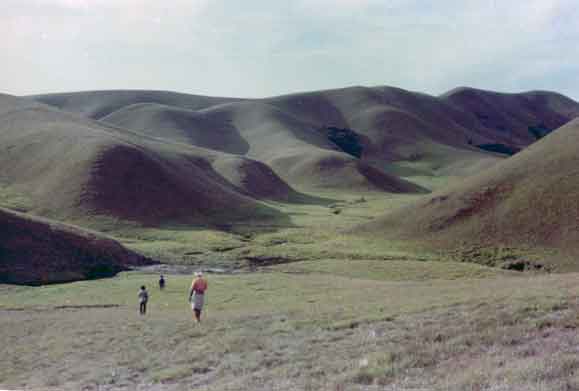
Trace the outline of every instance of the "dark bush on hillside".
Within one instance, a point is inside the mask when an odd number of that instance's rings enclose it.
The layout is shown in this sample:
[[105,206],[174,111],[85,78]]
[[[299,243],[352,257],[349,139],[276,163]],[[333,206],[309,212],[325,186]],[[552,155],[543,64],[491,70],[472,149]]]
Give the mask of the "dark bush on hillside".
[[90,267],[85,274],[87,279],[95,279],[111,277],[115,275],[119,272],[125,268],[109,263],[104,263],[107,261],[101,261],[103,262]]
[[331,142],[332,142],[342,151],[355,157],[360,158],[363,151],[363,147],[361,141],[361,137],[354,131],[350,129],[344,128],[340,128],[329,126],[321,129],[321,130]]
[[544,271],[548,272],[551,271],[549,267],[544,265],[540,263],[522,259],[518,259],[516,260],[508,261],[504,263],[499,267],[506,270],[521,271],[521,272],[526,271]]

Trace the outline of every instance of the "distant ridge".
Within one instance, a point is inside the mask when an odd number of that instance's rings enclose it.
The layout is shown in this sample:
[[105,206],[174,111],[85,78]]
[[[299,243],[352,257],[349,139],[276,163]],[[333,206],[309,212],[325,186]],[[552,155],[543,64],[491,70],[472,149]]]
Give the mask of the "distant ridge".
[[[420,191],[406,184],[401,188],[383,168],[394,162],[406,161],[415,162],[423,161],[435,171],[442,170],[447,174],[463,175],[473,173],[490,166],[501,159],[501,155],[487,152],[484,146],[492,144],[495,151],[515,151],[523,148],[579,115],[579,103],[557,93],[538,91],[508,94],[463,87],[452,90],[438,97],[393,87],[356,87],[290,94],[260,99],[218,98],[158,91],[105,91],[35,96],[39,101],[95,118],[120,127],[129,128],[152,136],[256,159],[270,166],[279,176],[292,185],[303,187],[392,191]],[[362,142],[360,159],[353,159],[326,137],[324,130],[329,127],[348,129],[357,134]],[[372,181],[365,173],[374,172]]]
[[90,91],[36,95],[29,96],[29,97],[41,102],[58,108],[65,111],[79,113],[94,119],[99,119],[123,107],[136,103],[154,103],[180,107],[192,110],[197,110],[225,102],[242,100],[243,99],[212,97],[186,94],[166,91],[148,90],[105,90],[101,91]]

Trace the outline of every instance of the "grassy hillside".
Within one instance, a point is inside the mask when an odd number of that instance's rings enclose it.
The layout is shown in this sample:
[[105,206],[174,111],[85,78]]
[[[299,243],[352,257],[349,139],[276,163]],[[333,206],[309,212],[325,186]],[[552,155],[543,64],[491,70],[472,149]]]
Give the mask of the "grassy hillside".
[[362,156],[394,160],[408,158],[396,150],[402,145],[410,146],[418,142],[428,140],[444,144],[464,146],[468,129],[457,123],[453,117],[465,114],[432,96],[390,87],[352,87],[302,94],[297,94],[267,99],[272,105],[315,123],[350,128],[368,137],[371,143]]
[[364,162],[345,153],[321,131],[320,125],[302,120],[290,113],[263,102],[235,102],[219,105],[199,111],[193,111],[172,107],[146,104],[128,106],[103,118],[104,122],[140,131],[153,136],[232,153],[241,154],[265,163],[290,184],[303,188],[337,188],[363,191],[370,190],[380,190],[392,192],[413,192],[420,191],[419,187],[375,169]]
[[246,154],[249,149],[249,145],[232,122],[230,116],[220,110],[207,110],[195,111],[174,106],[170,106],[152,103],[139,103],[126,106],[102,118],[102,121],[124,128],[136,130],[145,134],[170,140],[234,154]]
[[[579,141],[579,121],[575,120],[552,133],[518,154],[477,175],[435,193],[407,207],[360,227],[361,232],[388,237],[405,238],[413,240],[429,240],[432,246],[443,247],[450,245],[475,244],[553,249],[573,254],[579,249],[577,223],[579,218],[577,162],[578,157],[576,146]],[[566,267],[577,269],[577,262],[570,262]]]
[[84,279],[109,277],[129,267],[148,264],[151,260],[125,248],[116,241],[101,234],[43,219],[32,217],[0,208],[0,271],[0,282],[5,283],[32,284],[43,284]]
[[[256,199],[268,198],[291,200],[301,197],[261,162],[187,145],[164,141],[126,130],[105,125],[74,114],[69,114],[29,100],[3,96],[0,105],[0,191],[8,205],[19,204],[13,199],[26,198],[22,210],[64,220],[78,220],[102,217],[152,225],[177,221],[204,224],[221,223],[225,216],[228,221],[241,219],[270,220],[284,217]],[[262,187],[254,189],[244,185],[246,178]]]
[[[470,127],[478,133],[496,134],[497,140],[502,140],[506,145],[526,146],[568,122],[579,115],[577,102],[557,93],[542,91],[533,91],[515,94],[500,93],[471,88],[462,87],[450,91],[442,95],[441,99],[454,105],[469,113],[476,118],[475,126]],[[479,142],[475,144],[483,144]]]
[[[101,119],[106,122],[169,140],[247,156],[265,163],[290,184],[306,189],[323,188],[396,191],[419,191],[415,188],[392,177],[400,165],[419,170],[412,176],[451,176],[461,177],[488,167],[500,159],[498,154],[488,153],[488,145],[493,145],[495,150],[518,150],[579,115],[579,104],[564,96],[548,92],[535,92],[508,94],[464,88],[457,89],[437,97],[390,87],[352,87],[340,89],[310,92],[260,99],[205,98],[193,95],[140,91],[108,91],[38,96],[41,101]],[[329,135],[327,129],[343,129],[357,138],[356,154],[351,155]],[[96,101],[102,115],[94,116]]]

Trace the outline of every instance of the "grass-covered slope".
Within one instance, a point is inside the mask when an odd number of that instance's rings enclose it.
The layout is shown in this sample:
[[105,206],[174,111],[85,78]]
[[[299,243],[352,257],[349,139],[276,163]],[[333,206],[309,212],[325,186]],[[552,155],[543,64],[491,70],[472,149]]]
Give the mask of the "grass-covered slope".
[[[544,91],[534,91],[512,94],[462,87],[450,91],[439,97],[444,101],[454,105],[469,114],[473,125],[470,126],[476,136],[491,136],[495,143],[503,143],[509,146],[526,146],[568,122],[579,115],[579,105],[573,100],[557,93]],[[473,137],[472,142],[478,145],[483,144],[478,137]]]
[[127,249],[114,240],[94,232],[44,219],[37,218],[0,208],[0,282],[15,284],[40,284],[78,280],[90,278],[109,277],[131,266],[144,265],[152,262],[146,258]]
[[[154,139],[144,135],[109,126],[74,114],[66,113],[30,100],[4,96],[0,101],[0,183],[3,193],[21,195],[27,200],[22,210],[60,219],[88,218],[102,216],[148,224],[176,221],[206,223],[246,219],[262,219],[281,218],[278,213],[260,203],[254,198],[281,197],[290,198],[295,192],[264,167],[263,163],[201,148]],[[250,176],[263,187],[256,195],[250,189],[242,189],[230,169],[225,175],[219,174],[213,166],[220,167],[224,164],[240,168],[239,175]],[[232,159],[244,162],[236,165],[231,163]]]
[[[484,145],[498,145],[500,150],[518,150],[579,115],[579,104],[564,96],[548,92],[535,92],[508,94],[464,88],[456,89],[438,97],[391,87],[350,87],[341,89],[307,92],[260,99],[235,99],[203,97],[182,94],[140,91],[109,91],[48,95],[36,97],[44,102],[98,118],[115,125],[137,130],[153,136],[250,157],[266,163],[279,175],[292,184],[305,187],[330,187],[340,189],[418,191],[407,185],[395,184],[386,172],[393,173],[389,164],[399,162],[419,168],[415,175],[448,175],[463,176],[490,166],[500,159],[494,154],[485,152]],[[343,139],[337,140],[328,129],[341,129],[356,139],[356,145],[343,145]],[[379,171],[369,177],[369,164]]]
[[240,134],[227,115],[220,115],[219,111],[208,110],[195,111],[174,106],[170,106],[152,103],[140,103],[124,107],[102,118],[102,121],[116,125],[124,128],[137,130],[142,133],[161,138],[235,154],[246,154],[250,146]]
[[443,247],[449,243],[478,243],[538,247],[547,247],[574,251],[579,249],[579,173],[577,166],[579,159],[577,148],[579,141],[579,120],[574,120],[516,155],[504,161],[481,174],[467,179],[457,184],[428,196],[417,202],[360,227],[356,231],[417,240],[430,239],[435,246]]
[[[424,191],[419,186],[401,180],[396,176],[433,177],[462,177],[480,172],[501,160],[500,151],[514,151],[522,148],[579,115],[579,104],[564,96],[549,92],[532,92],[509,94],[465,88],[456,89],[438,97],[386,86],[382,87],[355,87],[299,93],[260,99],[217,98],[157,91],[103,91],[35,96],[37,100],[120,127],[131,129],[158,138],[250,158],[264,163],[289,184],[304,189],[331,189],[360,191],[413,192]],[[418,179],[414,179],[419,183],[432,187]]]
[[353,129],[369,139],[370,143],[361,155],[367,157],[378,157],[392,160],[407,157],[396,149],[401,145],[411,145],[424,140],[430,140],[440,143],[456,145],[465,140],[468,129],[462,127],[453,120],[453,115],[459,116],[463,113],[435,97],[391,87],[352,87],[347,88],[269,98],[268,102],[284,111],[291,112],[298,117],[319,124]]
[[344,152],[318,124],[307,122],[270,104],[259,102],[232,102],[197,111],[186,110],[174,107],[146,104],[128,106],[103,118],[102,121],[142,132],[157,137],[212,149],[246,156],[267,164],[278,175],[291,184],[301,187],[327,187],[344,189],[401,192],[416,192],[421,190],[418,186],[411,184],[371,167],[365,162]]
[[[161,132],[161,136],[183,138],[197,127],[196,122],[209,121],[203,110],[229,103],[253,102],[273,106],[285,115],[301,120],[300,128],[308,133],[307,125],[350,128],[368,136],[374,145],[365,154],[385,153],[394,154],[386,158],[396,158],[405,157],[395,150],[399,144],[427,140],[459,147],[482,144],[501,143],[527,145],[536,139],[538,134],[550,131],[579,115],[579,104],[571,99],[557,93],[542,91],[509,94],[463,87],[452,90],[438,97],[397,88],[385,87],[354,87],[292,94],[262,99],[217,98],[169,92],[137,90],[100,91],[40,95],[32,98],[60,108],[100,119],[112,114],[111,122],[124,122],[127,126],[155,132]],[[227,130],[227,117],[238,116],[237,106],[233,105],[228,109],[220,110],[221,118],[226,120],[208,124],[213,132]],[[243,106],[248,112],[245,116],[252,118],[263,115],[265,121],[272,116],[270,111],[257,110],[251,106]],[[177,134],[162,134],[168,129]]]

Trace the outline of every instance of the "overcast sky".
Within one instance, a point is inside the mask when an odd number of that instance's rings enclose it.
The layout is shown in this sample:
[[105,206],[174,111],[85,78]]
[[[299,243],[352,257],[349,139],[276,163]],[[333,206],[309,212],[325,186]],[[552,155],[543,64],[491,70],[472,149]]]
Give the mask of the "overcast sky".
[[509,92],[537,89],[555,90],[579,100],[579,2],[574,0],[160,0],[1,0],[0,17],[0,91],[18,95],[38,93],[102,89],[160,89],[207,95],[257,97],[300,91],[360,85],[388,85],[435,94],[463,85]]

